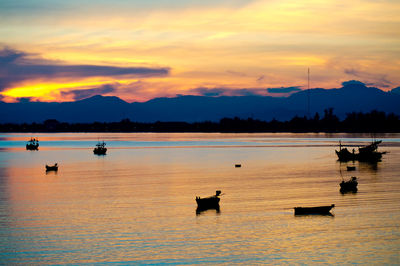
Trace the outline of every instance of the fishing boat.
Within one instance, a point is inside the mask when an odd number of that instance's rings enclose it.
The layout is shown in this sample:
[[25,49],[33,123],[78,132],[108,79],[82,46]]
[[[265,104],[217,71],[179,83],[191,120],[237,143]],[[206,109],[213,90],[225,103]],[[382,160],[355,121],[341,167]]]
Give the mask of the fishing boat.
[[374,141],[370,144],[366,146],[362,147],[359,148],[358,160],[362,162],[377,162],[381,161],[382,155],[386,153],[386,152],[377,152],[378,146],[382,141],[381,140],[379,141]]
[[26,150],[38,150],[39,144],[39,140],[36,138],[32,138],[27,142],[26,146]]
[[339,141],[339,150],[340,151],[336,150],[335,151],[338,157],[338,160],[342,162],[353,161],[357,160],[363,162],[377,162],[381,161],[382,155],[386,153],[386,152],[377,152],[378,146],[382,141],[381,140],[379,141],[374,141],[370,144],[363,147],[359,147],[358,149],[358,153],[356,153],[354,148],[351,153],[347,148],[342,145],[341,141]]
[[339,142],[339,150],[340,151],[336,150],[335,151],[338,157],[338,160],[342,162],[352,161],[356,160],[356,158],[355,149],[351,150],[353,151],[351,153],[345,146],[344,149],[340,140]]
[[335,205],[333,204],[329,206],[305,207],[294,207],[294,214],[296,215],[315,214],[331,214],[330,211],[331,209],[335,207]]
[[356,167],[354,166],[347,166],[347,171],[352,171],[356,170]]
[[219,209],[219,204],[220,200],[221,192],[220,190],[217,190],[215,195],[203,198],[196,196],[196,201],[198,206],[197,209],[198,211],[210,209]]
[[353,176],[350,180],[346,181],[342,180],[342,182],[340,184],[340,191],[341,193],[352,192],[357,192],[358,189],[357,188],[358,183],[357,178]]
[[96,146],[93,151],[95,153],[93,154],[100,155],[105,155],[107,150],[108,149],[104,146],[107,144],[103,141],[104,142],[98,142],[96,145]]
[[50,166],[46,164],[46,171],[58,171],[58,165],[56,162],[54,165]]

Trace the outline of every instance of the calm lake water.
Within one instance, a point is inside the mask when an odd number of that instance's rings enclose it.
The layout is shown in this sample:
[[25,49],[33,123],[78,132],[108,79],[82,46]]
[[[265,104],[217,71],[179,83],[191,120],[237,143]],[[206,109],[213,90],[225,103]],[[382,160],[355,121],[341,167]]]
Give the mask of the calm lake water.
[[[379,149],[388,152],[378,164],[339,163],[334,152],[339,140],[348,144],[361,145],[371,141],[370,135],[322,134],[222,134],[180,133],[93,133],[87,134],[62,133],[58,134],[0,134],[0,264],[102,264],[107,263],[124,264],[206,264],[210,265],[309,264],[400,264],[400,134],[377,135],[383,142]],[[195,197],[213,195],[218,188],[225,194],[221,197],[220,212],[209,210],[196,215]],[[293,207],[336,204],[331,216],[294,216]],[[339,183],[342,177],[347,179],[354,175],[359,178],[359,193],[342,195],[339,191]],[[99,139],[106,141],[108,147],[107,156],[97,156],[91,151]],[[25,142],[32,136],[40,138],[40,151],[25,151]],[[45,164],[59,163],[59,171],[46,173]],[[346,172],[346,165],[356,165],[356,171]],[[241,169],[233,166],[238,163],[242,164]]]

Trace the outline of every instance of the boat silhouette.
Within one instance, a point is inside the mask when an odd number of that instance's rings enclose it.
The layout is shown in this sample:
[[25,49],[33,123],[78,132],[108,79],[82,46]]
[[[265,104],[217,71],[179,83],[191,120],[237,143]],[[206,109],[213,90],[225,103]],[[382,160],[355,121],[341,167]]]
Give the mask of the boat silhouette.
[[39,140],[36,138],[32,138],[27,142],[26,146],[26,150],[38,150],[39,144]]
[[316,214],[329,215],[330,213],[331,215],[330,210],[336,206],[333,203],[332,205],[326,206],[307,207],[294,207],[294,214],[297,215],[301,215]]
[[217,190],[215,195],[214,195],[207,197],[202,198],[197,196],[196,197],[197,208],[196,212],[199,212],[210,209],[216,209],[218,212],[220,207],[219,204],[220,200],[221,192],[220,190]]
[[108,149],[104,146],[107,144],[103,141],[104,142],[98,142],[96,145],[96,146],[93,151],[95,153],[93,154],[100,155],[105,155],[107,150]]
[[357,189],[358,183],[357,179],[354,175],[350,180],[346,181],[342,180],[342,182],[340,184],[340,191],[341,193],[352,192],[357,192],[358,188]]
[[50,166],[46,164],[46,172],[49,171],[58,171],[58,165],[56,162],[55,164],[51,166],[50,164]]
[[340,141],[339,142],[339,150],[340,151],[336,150],[335,151],[338,157],[338,160],[342,162],[352,161],[369,162],[377,162],[381,161],[382,155],[386,153],[386,152],[377,152],[378,146],[382,141],[381,140],[379,141],[375,141],[371,142],[371,144],[358,148],[358,152],[356,152],[354,148],[351,153]]

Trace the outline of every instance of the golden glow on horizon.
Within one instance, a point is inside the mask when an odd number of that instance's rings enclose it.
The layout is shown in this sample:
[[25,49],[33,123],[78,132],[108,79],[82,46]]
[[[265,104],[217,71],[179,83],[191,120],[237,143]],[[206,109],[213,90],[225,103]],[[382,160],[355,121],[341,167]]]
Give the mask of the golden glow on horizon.
[[[84,82],[75,82],[65,83],[61,82],[53,83],[43,83],[41,82],[30,85],[26,85],[22,87],[18,87],[9,89],[2,92],[0,94],[6,97],[13,98],[31,98],[46,101],[52,101],[56,100],[61,97],[61,92],[68,92],[68,89],[79,90],[83,90],[92,88],[107,84],[109,84],[109,81],[88,81]],[[119,80],[118,83],[121,84],[128,84],[138,80]]]

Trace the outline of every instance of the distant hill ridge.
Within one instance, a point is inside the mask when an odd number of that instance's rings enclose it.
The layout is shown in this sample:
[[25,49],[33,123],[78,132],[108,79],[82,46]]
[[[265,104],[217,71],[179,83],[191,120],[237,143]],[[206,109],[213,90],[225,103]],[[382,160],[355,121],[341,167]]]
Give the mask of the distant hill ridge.
[[89,123],[94,122],[108,122],[119,121],[128,117],[131,121],[144,122],[169,121],[199,122],[204,121],[217,121],[225,117],[253,118],[268,121],[275,119],[282,121],[288,120],[296,116],[308,116],[307,99],[310,95],[310,115],[313,116],[317,112],[321,115],[326,108],[333,108],[336,115],[340,118],[344,118],[347,112],[368,112],[375,110],[400,115],[400,95],[397,87],[388,93],[373,87],[368,87],[357,81],[343,82],[343,87],[339,89],[324,89],[318,88],[307,91],[300,91],[287,97],[255,96],[221,96],[217,97],[188,95],[169,98],[156,98],[143,103],[138,102],[128,103],[115,96],[103,96],[99,95],[73,102],[52,103],[42,102],[31,102],[9,103],[0,102],[0,123],[23,123],[42,122],[48,119],[56,119],[61,122]]

